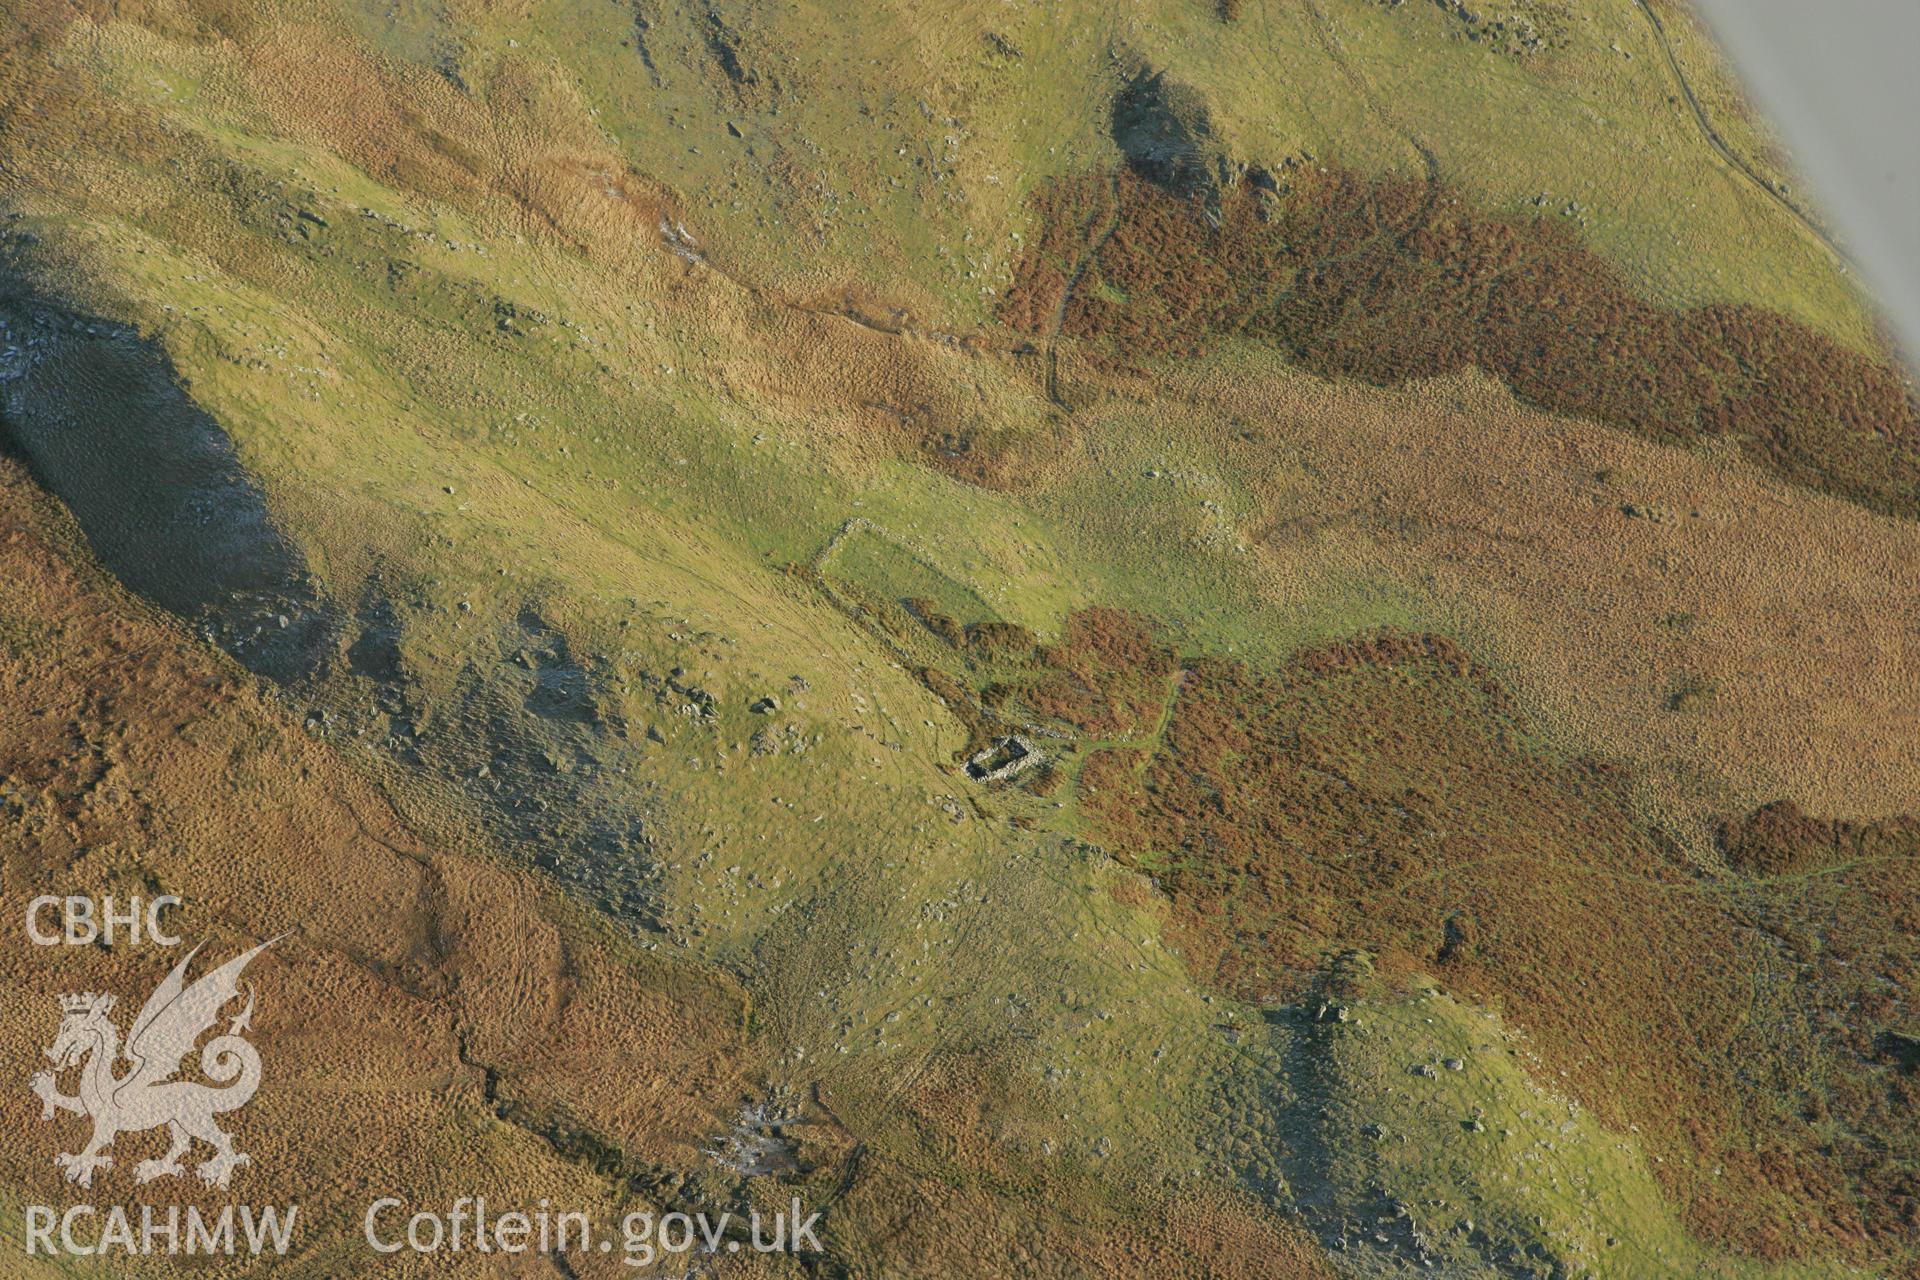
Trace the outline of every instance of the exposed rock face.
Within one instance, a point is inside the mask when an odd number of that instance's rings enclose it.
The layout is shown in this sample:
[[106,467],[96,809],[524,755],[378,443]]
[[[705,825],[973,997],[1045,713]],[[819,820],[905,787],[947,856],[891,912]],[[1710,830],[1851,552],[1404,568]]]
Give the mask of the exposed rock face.
[[1182,195],[1214,187],[1215,145],[1209,116],[1203,96],[1190,86],[1168,79],[1164,72],[1143,71],[1115,98],[1111,118],[1111,134],[1132,167],[1159,186]]

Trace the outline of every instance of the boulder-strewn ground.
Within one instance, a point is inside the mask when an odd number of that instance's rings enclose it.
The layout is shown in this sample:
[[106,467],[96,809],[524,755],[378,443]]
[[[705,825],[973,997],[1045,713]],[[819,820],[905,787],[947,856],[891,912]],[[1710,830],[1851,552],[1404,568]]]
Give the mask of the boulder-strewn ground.
[[[1920,454],[1911,384],[1813,216],[1775,189],[1786,167],[1678,6],[1157,0],[1146,7],[959,5],[87,3],[8,4],[0,34],[0,917],[39,892],[177,892],[185,931],[221,953],[287,931],[259,964],[256,1037],[272,1073],[244,1121],[249,1196],[300,1199],[313,1227],[285,1274],[497,1274],[475,1259],[368,1259],[352,1243],[368,1191],[710,1210],[803,1198],[823,1210],[823,1257],[711,1260],[722,1275],[1796,1275],[1913,1267],[1920,761]],[[170,958],[139,948],[48,953],[3,939],[6,1062],[36,1061],[66,991],[151,985]],[[51,1158],[78,1138],[23,1090],[0,1094],[0,1240],[65,1191]],[[569,1255],[525,1274],[613,1275],[617,1260]],[[135,1200],[214,1194],[126,1183]]]

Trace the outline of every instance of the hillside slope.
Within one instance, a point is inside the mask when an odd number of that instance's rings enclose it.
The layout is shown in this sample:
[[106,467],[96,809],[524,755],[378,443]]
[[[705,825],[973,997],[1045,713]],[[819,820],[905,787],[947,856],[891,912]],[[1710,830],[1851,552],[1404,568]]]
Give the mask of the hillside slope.
[[[36,893],[159,882],[222,940],[294,936],[274,954],[308,1004],[261,1014],[262,1045],[308,1074],[260,1104],[275,1169],[324,1220],[289,1274],[333,1275],[351,1251],[357,1189],[590,1197],[605,1209],[820,1204],[824,1258],[713,1258],[726,1275],[1804,1275],[1911,1270],[1920,1194],[1912,984],[1920,949],[1920,445],[1912,387],[1814,210],[1781,196],[1782,162],[1676,6],[1160,0],[1132,10],[1059,5],[178,2],[113,6],[21,1],[0,28],[0,429],[5,448],[0,754],[9,915]],[[18,949],[7,1044],[32,1057],[57,992],[157,980],[138,955],[50,963]],[[0,1224],[60,1193],[32,1098],[8,1101]],[[376,1082],[383,1123],[362,1133],[351,1105],[348,1077]],[[569,1255],[560,1274],[621,1274],[615,1260]],[[769,1128],[771,1165],[733,1158]]]

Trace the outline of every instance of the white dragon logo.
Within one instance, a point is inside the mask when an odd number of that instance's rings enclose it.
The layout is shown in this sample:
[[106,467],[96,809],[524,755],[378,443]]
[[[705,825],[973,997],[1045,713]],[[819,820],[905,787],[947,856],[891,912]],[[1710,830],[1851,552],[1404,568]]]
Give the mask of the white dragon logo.
[[[119,1031],[109,1018],[116,1002],[112,995],[91,992],[60,997],[64,1017],[55,1041],[45,1052],[57,1070],[35,1074],[29,1086],[43,1102],[42,1120],[50,1120],[61,1110],[92,1117],[96,1128],[83,1151],[54,1157],[69,1182],[90,1188],[95,1171],[113,1167],[106,1151],[118,1134],[168,1126],[171,1142],[163,1158],[141,1161],[134,1174],[138,1183],[183,1173],[181,1159],[196,1139],[214,1148],[214,1155],[196,1168],[200,1179],[209,1186],[228,1188],[234,1169],[251,1161],[214,1122],[213,1116],[237,1110],[253,1098],[261,1079],[260,1055],[242,1036],[250,1027],[254,996],[248,988],[246,1007],[233,1018],[226,1033],[207,1042],[198,1059],[202,1072],[222,1088],[172,1079],[201,1035],[217,1022],[221,1009],[239,995],[239,975],[275,938],[239,956],[187,986],[184,973],[201,947],[196,947],[161,982],[133,1022],[123,1050],[130,1069],[116,1078],[113,1068],[122,1055]],[[60,1094],[55,1074],[82,1066],[76,1097]]]

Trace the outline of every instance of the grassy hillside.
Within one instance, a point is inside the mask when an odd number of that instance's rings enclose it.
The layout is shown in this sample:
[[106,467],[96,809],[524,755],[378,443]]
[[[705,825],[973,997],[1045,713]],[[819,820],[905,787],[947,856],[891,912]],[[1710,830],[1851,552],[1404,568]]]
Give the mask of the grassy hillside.
[[[9,884],[158,875],[236,939],[297,928],[288,963],[335,975],[279,1056],[388,1083],[405,1116],[370,1147],[392,1178],[426,1189],[469,1169],[621,1205],[725,1205],[800,1193],[827,1207],[825,1275],[1834,1274],[1911,1266],[1916,834],[1920,637],[1910,384],[1879,347],[1871,307],[1810,219],[1706,138],[1657,40],[1664,29],[1707,111],[1737,107],[1698,35],[1670,5],[1513,3],[1471,20],[1458,5],[1176,1],[1112,11],[1073,6],[188,3],[15,4],[0,22],[0,410],[15,568],[0,596],[0,669],[24,696],[0,716]],[[1485,275],[1561,282],[1595,314],[1530,293],[1528,330],[1439,347]],[[327,1109],[272,1126],[331,1205],[359,1135]],[[1707,389],[1641,381],[1703,317],[1737,316]],[[25,1095],[9,1110],[5,1209],[57,1191]],[[780,1115],[781,1172],[750,1177],[710,1153]],[[1823,374],[1787,430],[1735,410],[1808,367]],[[1043,759],[1008,782],[979,782],[963,764],[1015,732]],[[1666,345],[1589,363],[1624,313]],[[1295,324],[1297,270],[1353,323]],[[1775,176],[1759,124],[1725,122],[1721,143]],[[344,1217],[291,1273],[337,1274]],[[1464,228],[1470,252],[1403,253],[1417,233]],[[18,981],[49,998],[80,979],[29,964]],[[10,1046],[44,1039],[36,1004],[9,1021]],[[133,983],[133,959],[102,956],[87,981]],[[1261,324],[1214,313],[1260,291]]]

